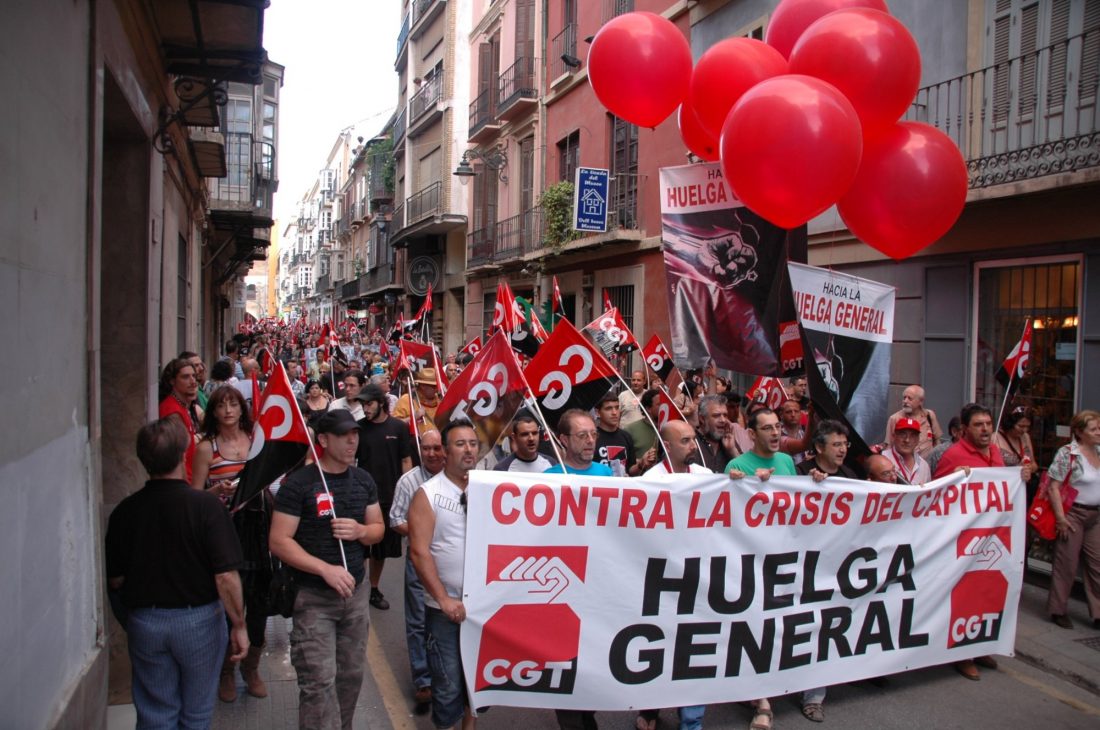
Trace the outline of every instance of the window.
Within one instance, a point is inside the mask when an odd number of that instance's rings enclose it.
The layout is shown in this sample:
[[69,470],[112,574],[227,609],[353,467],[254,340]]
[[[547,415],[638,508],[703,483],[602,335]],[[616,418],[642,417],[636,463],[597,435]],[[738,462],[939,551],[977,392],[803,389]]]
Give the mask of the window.
[[638,229],[637,214],[638,182],[638,127],[611,115],[611,174],[613,182],[610,192],[612,203],[611,213],[615,218],[608,222],[620,228]]
[[226,130],[231,133],[252,133],[251,100],[239,98],[229,98],[225,108],[225,122]]
[[178,237],[177,268],[177,350],[182,351],[188,347],[187,328],[187,315],[190,298],[190,275],[188,242],[182,235]]
[[1026,322],[1031,321],[1033,329],[1027,370],[1007,408],[1017,405],[1028,406],[1036,412],[1031,431],[1038,464],[1049,465],[1054,453],[1068,439],[1068,428],[1076,403],[1076,364],[1079,335],[1078,323],[1082,265],[1079,257],[1063,259],[1028,259],[981,264],[976,272],[977,288],[975,401],[992,408],[996,419],[1004,401],[1005,391],[994,375],[1021,338]]
[[483,318],[482,331],[487,333],[491,331],[494,319],[496,300],[496,295],[495,291],[490,292],[486,291],[483,296]]
[[557,143],[559,155],[559,180],[573,182],[576,170],[579,166],[579,129],[575,131]]
[[527,137],[519,141],[520,175],[520,191],[519,210],[524,213],[534,207],[534,137]]

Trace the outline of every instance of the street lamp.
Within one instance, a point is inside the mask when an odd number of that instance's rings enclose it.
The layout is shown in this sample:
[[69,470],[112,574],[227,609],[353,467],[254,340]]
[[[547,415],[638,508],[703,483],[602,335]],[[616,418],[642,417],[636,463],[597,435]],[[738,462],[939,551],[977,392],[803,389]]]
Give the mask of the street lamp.
[[462,178],[473,177],[476,173],[470,164],[470,160],[479,160],[489,169],[498,173],[498,180],[507,183],[507,178],[503,171],[507,164],[507,152],[503,145],[498,145],[485,150],[471,149],[464,151],[462,158],[453,175]]

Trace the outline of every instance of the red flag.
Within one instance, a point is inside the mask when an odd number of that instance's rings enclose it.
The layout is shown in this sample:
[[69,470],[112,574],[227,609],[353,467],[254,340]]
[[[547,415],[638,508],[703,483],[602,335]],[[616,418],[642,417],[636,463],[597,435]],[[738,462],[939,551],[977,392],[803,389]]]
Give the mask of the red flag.
[[551,427],[555,427],[562,412],[570,408],[591,409],[617,379],[617,373],[600,351],[581,335],[579,331],[567,320],[562,320],[538,351],[525,370],[527,378]]
[[498,329],[469,365],[457,376],[451,388],[441,401],[436,412],[435,423],[440,427],[457,418],[467,418],[472,422],[480,440],[480,456],[484,456],[496,443],[518,410],[522,407],[525,388],[522,372],[505,334]]
[[524,315],[507,283],[502,281],[498,283],[497,294],[492,328],[502,328],[510,335],[516,332],[524,320]]
[[643,357],[649,367],[662,381],[666,381],[675,367],[671,354],[658,335],[654,334],[642,350]]
[[399,374],[402,370],[410,370],[414,375],[423,368],[433,366],[435,361],[434,348],[430,345],[403,339],[399,343],[399,357],[396,370]]
[[559,288],[558,281],[555,274],[552,279],[553,284],[552,305],[552,314],[562,316],[564,316],[564,307],[561,293]]
[[1013,383],[1017,382],[1024,377],[1029,363],[1032,333],[1032,319],[1027,319],[1022,337],[1013,348],[994,377],[1008,390]]
[[658,407],[658,413],[656,418],[658,429],[662,428],[669,420],[681,420],[686,421],[685,417],[666,390],[661,389],[657,397]]
[[321,329],[317,344],[318,347],[327,347],[332,333],[331,323],[325,322]]
[[475,357],[482,348],[482,343],[480,335],[479,335],[467,343],[460,351],[462,353],[466,353]]
[[788,396],[781,382],[778,378],[766,376],[759,376],[747,392],[746,397],[749,401],[762,404],[776,412]]
[[260,403],[259,414],[252,433],[252,443],[247,462],[240,473],[238,487],[233,497],[232,506],[246,502],[295,465],[304,457],[309,447],[309,434],[281,361],[277,362],[273,373],[262,395],[258,397]]
[[532,333],[539,343],[544,343],[549,336],[535,312],[534,306],[528,310],[527,317],[527,322]]
[[421,321],[425,316],[433,310],[432,293],[432,285],[429,283],[423,304],[420,307],[414,319],[417,321]]
[[609,292],[607,288],[602,288],[603,310],[605,313],[613,309],[613,306],[610,299]]
[[639,348],[639,344],[621,317],[618,308],[612,308],[584,327],[583,331],[593,339],[607,357],[616,354],[630,352]]
[[273,371],[275,359],[272,356],[270,351],[265,347],[260,350],[257,355],[257,361],[259,365],[261,373],[266,377],[270,377],[271,372]]

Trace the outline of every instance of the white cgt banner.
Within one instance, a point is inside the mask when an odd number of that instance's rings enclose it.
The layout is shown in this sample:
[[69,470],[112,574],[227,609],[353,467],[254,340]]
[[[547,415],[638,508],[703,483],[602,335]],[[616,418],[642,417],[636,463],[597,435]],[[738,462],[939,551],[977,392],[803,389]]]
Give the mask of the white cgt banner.
[[998,468],[959,473],[919,487],[831,479],[816,485],[808,477],[731,480],[722,474],[630,480],[569,475],[535,475],[474,471],[470,477],[464,595],[467,617],[461,632],[462,659],[473,707],[497,705],[571,709],[621,710],[750,700],[989,654],[1013,652],[1024,551],[1024,494],[1017,469]]

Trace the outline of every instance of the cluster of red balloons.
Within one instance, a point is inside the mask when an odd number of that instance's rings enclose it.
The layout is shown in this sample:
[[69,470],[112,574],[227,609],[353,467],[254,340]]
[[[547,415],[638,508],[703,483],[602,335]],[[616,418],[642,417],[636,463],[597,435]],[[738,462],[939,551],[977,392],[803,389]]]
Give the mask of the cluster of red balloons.
[[961,214],[967,192],[967,168],[959,149],[947,136],[927,124],[898,121],[913,101],[920,81],[920,52],[908,29],[888,12],[884,0],[781,0],[770,20],[765,42],[739,37],[724,39],[707,50],[693,67],[688,41],[673,23],[653,13],[635,12],[613,18],[595,35],[589,55],[589,80],[597,97],[610,112],[639,126],[654,127],[678,110],[678,126],[686,146],[701,159],[721,162],[725,177],[736,195],[753,211],[785,229],[799,226],[836,204],[842,219],[856,237],[894,259],[903,259],[945,235]]

